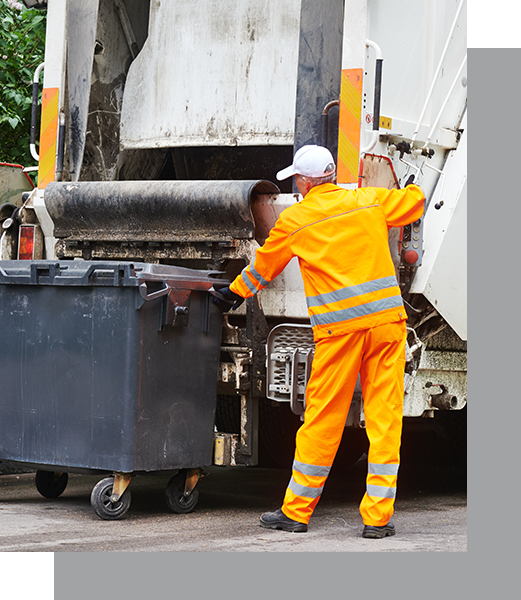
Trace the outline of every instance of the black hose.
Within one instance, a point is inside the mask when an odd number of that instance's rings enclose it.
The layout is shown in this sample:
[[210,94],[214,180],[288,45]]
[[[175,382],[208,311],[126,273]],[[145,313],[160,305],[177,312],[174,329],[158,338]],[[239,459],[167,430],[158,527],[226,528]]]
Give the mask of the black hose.
[[32,99],[31,116],[30,139],[30,144],[35,144],[36,140],[36,132],[38,109],[39,82],[33,82],[33,92]]
[[373,130],[379,130],[380,109],[381,89],[383,59],[376,59],[375,82],[374,106],[373,113],[374,111],[373,120]]

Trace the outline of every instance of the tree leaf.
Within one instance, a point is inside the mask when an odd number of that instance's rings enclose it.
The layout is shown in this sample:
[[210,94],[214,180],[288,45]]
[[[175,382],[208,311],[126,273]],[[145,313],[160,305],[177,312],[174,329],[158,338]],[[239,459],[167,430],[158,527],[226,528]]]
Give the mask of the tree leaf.
[[29,150],[30,132],[32,88],[33,69],[44,60],[45,41],[46,11],[41,11],[13,8],[4,0],[0,0],[0,161],[26,165],[35,164]]

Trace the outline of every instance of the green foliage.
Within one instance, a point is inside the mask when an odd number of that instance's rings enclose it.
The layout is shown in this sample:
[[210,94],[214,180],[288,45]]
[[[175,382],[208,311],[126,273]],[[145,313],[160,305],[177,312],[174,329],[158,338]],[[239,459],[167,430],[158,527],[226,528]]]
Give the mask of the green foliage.
[[25,8],[21,3],[5,0],[0,0],[0,161],[31,166],[35,165],[35,161],[31,156],[29,148],[30,138],[32,83],[35,69],[44,59],[46,11]]

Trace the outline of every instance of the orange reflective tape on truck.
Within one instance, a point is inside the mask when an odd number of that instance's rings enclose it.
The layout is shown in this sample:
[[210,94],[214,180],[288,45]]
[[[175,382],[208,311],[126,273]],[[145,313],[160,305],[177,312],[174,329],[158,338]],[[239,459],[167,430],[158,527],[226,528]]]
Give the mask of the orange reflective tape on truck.
[[38,187],[45,188],[47,184],[55,179],[56,146],[57,142],[59,97],[59,88],[45,88],[42,93],[42,106],[40,136],[39,153]]
[[339,120],[339,129],[337,179],[338,183],[355,183],[358,179],[358,171],[360,143],[362,101],[363,69],[346,69],[342,71]]

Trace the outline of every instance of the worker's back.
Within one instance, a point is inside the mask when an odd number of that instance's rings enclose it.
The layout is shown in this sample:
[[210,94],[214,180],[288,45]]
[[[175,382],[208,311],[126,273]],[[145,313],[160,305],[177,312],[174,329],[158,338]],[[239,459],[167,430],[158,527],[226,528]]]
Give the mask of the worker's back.
[[381,188],[362,188],[355,190],[346,190],[332,184],[325,184],[311,189],[301,203],[286,210],[281,216],[281,224],[287,235],[291,254],[298,257],[303,277],[308,307],[316,339],[353,331],[406,318],[388,244],[388,229],[392,226],[400,226],[418,219],[423,211],[423,194],[417,186],[411,186],[405,190],[389,190]]

